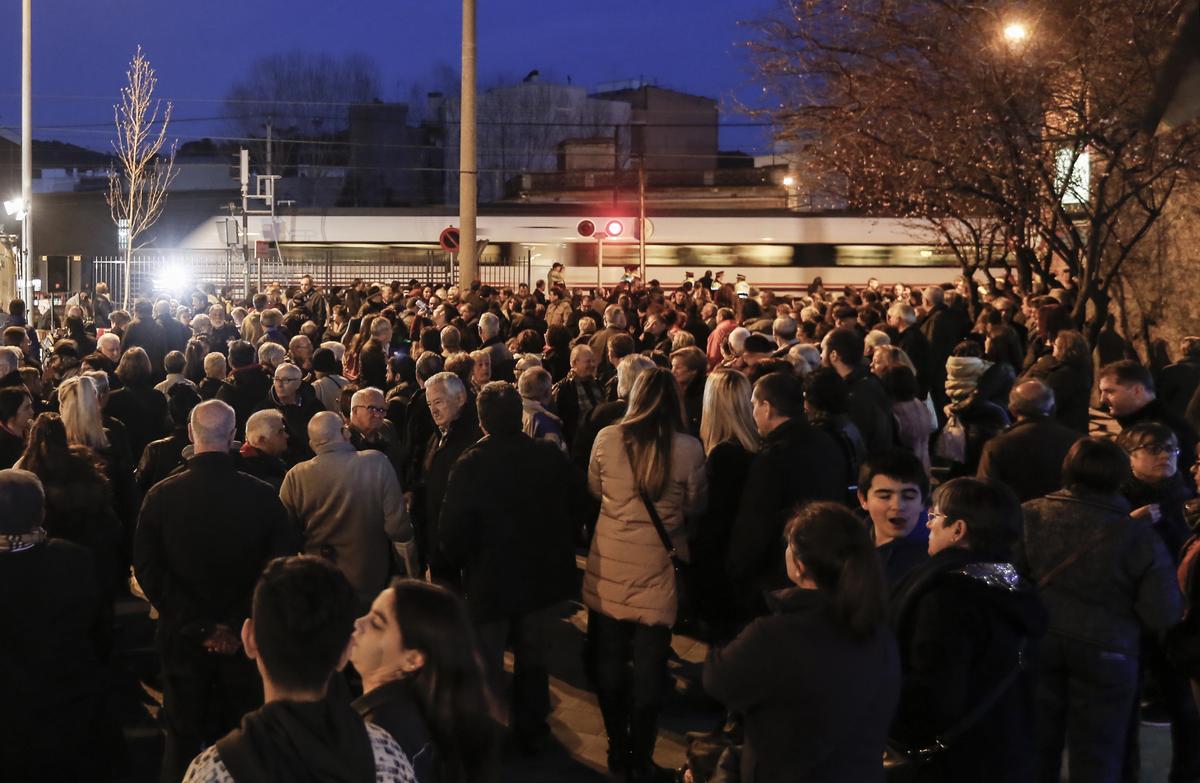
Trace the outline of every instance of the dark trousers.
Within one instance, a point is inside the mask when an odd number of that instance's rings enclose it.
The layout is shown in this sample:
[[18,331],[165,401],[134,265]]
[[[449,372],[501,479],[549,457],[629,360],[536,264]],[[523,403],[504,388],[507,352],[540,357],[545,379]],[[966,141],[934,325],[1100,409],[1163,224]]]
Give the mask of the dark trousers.
[[643,624],[617,620],[595,611],[588,611],[588,633],[594,659],[594,679],[605,728],[609,738],[610,764],[626,759],[630,769],[641,770],[651,765],[657,733],[657,718],[664,696],[666,680],[666,663],[670,652],[671,630],[667,626]]
[[[535,739],[549,731],[547,721],[550,711],[548,661],[550,657],[550,631],[556,618],[556,606],[479,624],[477,630],[490,684],[497,699],[507,702],[510,726],[519,739]],[[505,686],[504,653],[511,641],[514,662],[511,690]]]
[[1139,670],[1137,655],[1118,653],[1052,633],[1047,635],[1040,648],[1035,720],[1035,739],[1038,751],[1039,779],[1042,783],[1059,783],[1063,746],[1068,752],[1069,779],[1074,783],[1120,783],[1125,756],[1129,718],[1137,698]]
[[255,665],[240,651],[232,656],[209,654],[172,660],[165,658],[163,664],[163,716],[166,735],[161,773],[162,783],[176,783],[181,780],[191,761],[205,747],[212,744],[239,725],[243,715],[263,705],[262,687]]
[[[1141,656],[1144,670],[1170,722],[1171,744],[1172,748],[1169,783],[1194,783],[1200,780],[1200,713],[1193,698],[1190,679],[1175,670],[1166,657],[1165,650],[1157,636],[1148,634],[1143,637]],[[1136,780],[1139,772],[1140,749],[1138,743],[1140,724],[1139,704],[1135,703],[1129,732],[1130,742],[1129,759],[1126,764],[1126,780]]]

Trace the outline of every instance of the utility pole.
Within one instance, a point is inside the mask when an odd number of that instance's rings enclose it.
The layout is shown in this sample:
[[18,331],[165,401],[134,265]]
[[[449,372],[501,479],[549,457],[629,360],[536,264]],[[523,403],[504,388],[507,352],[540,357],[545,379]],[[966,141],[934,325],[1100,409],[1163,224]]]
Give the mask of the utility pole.
[[268,176],[273,175],[273,159],[272,138],[273,124],[270,118],[266,121],[266,172]]
[[31,217],[32,205],[32,138],[31,63],[31,0],[22,0],[22,57],[21,110],[22,125],[21,146],[21,166],[22,186],[21,195],[23,216],[21,244],[22,266],[24,274],[24,297],[29,315],[32,320],[33,298],[33,261],[31,235],[32,225]]
[[639,254],[639,273],[643,287],[646,282],[646,235],[647,231],[645,205],[645,178],[644,153],[639,159],[639,211],[638,224]]
[[[249,150],[242,148],[239,153],[239,175],[242,199],[242,236],[244,271],[244,283],[245,297],[248,301],[253,298],[250,285],[250,261],[251,255],[250,251],[248,227],[249,177]],[[259,285],[261,291],[261,267]]]
[[460,246],[458,256],[460,290],[465,294],[474,280],[479,278],[476,243],[477,201],[478,175],[476,141],[476,0],[462,0],[462,51],[460,121],[460,177],[459,190]]

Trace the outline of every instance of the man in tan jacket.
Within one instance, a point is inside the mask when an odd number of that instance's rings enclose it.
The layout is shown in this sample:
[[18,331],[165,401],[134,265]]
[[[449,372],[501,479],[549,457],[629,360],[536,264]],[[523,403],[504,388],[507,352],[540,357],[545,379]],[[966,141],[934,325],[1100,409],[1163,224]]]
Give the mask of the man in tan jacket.
[[293,522],[304,532],[304,552],[320,556],[334,563],[345,573],[365,608],[387,584],[392,549],[390,542],[411,542],[413,533],[396,473],[385,455],[373,450],[358,452],[349,440],[348,428],[338,414],[326,411],[315,415],[308,425],[309,441],[317,456],[292,468],[284,478],[280,498]]

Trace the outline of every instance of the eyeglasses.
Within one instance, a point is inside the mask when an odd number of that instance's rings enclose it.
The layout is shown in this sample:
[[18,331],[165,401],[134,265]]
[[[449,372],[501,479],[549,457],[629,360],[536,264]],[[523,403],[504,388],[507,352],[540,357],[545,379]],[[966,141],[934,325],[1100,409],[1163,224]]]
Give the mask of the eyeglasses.
[[277,383],[287,384],[298,383],[302,382],[300,378],[283,378],[277,377],[273,380]]
[[1146,451],[1150,456],[1157,457],[1166,455],[1173,456],[1177,456],[1180,452],[1179,447],[1168,447],[1157,444],[1149,444],[1134,448],[1131,453],[1141,450]]
[[381,407],[362,405],[353,406],[353,409],[358,409],[365,408],[372,415],[382,416],[386,414],[386,409]]

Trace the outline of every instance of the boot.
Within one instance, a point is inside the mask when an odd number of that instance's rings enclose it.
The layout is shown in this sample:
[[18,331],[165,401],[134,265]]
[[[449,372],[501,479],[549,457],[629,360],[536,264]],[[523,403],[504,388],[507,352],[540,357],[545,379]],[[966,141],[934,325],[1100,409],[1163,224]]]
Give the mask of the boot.
[[600,691],[597,696],[609,744],[607,759],[609,772],[613,779],[623,781],[628,777],[630,766],[630,740],[627,702],[623,694],[615,691]]
[[657,738],[657,722],[658,708],[651,706],[641,706],[633,710],[630,727],[630,755],[631,771],[630,780],[634,783],[669,783],[676,779],[674,771],[656,766],[653,761],[653,752]]

